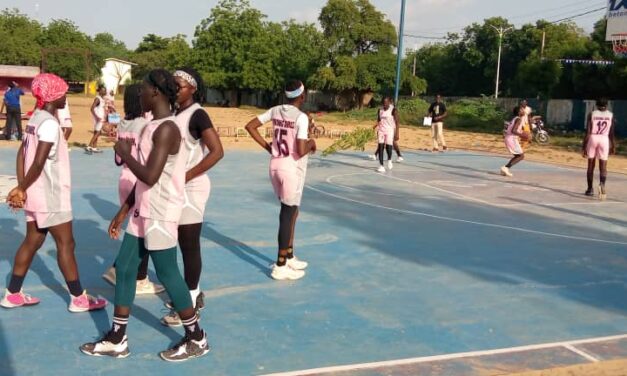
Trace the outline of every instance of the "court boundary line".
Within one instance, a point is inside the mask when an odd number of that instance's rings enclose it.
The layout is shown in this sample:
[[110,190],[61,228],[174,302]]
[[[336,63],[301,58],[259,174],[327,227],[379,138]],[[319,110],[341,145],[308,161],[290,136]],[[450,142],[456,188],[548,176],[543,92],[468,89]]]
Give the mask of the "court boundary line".
[[310,185],[306,185],[305,187],[321,194],[336,198],[341,200],[375,208],[393,211],[410,215],[421,216],[445,221],[470,224],[480,226],[511,230],[524,233],[534,234],[565,239],[569,239],[608,244],[623,245],[627,245],[627,242],[615,241],[595,238],[574,236],[533,230],[520,227],[516,227],[484,222],[480,222],[442,216],[415,211],[403,209],[394,208],[382,205],[370,203],[345,197],[321,190]]
[[575,347],[579,345],[612,341],[627,339],[627,334],[621,334],[612,336],[598,337],[576,340],[554,342],[488,350],[483,350],[419,357],[376,362],[360,363],[345,365],[315,368],[303,370],[282,372],[267,374],[262,376],[304,376],[309,375],[362,370],[405,365],[418,364],[440,361],[452,360],[476,357],[480,357],[529,351],[558,348],[562,348],[576,354],[590,362],[598,362],[599,360],[587,353]]

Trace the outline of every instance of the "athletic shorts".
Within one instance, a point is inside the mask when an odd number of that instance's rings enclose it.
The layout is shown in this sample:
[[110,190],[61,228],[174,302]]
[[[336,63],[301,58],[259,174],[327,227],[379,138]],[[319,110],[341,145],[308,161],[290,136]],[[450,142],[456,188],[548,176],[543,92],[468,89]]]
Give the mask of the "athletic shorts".
[[169,249],[177,246],[178,240],[178,223],[151,219],[149,218],[140,217],[143,227],[142,229],[145,247],[148,251],[157,251]]
[[104,123],[105,122],[99,121],[94,121],[94,131],[96,132],[100,132],[102,130]]
[[518,137],[514,135],[506,135],[504,139],[506,147],[511,154],[516,155],[520,155],[524,153],[519,141]]
[[609,159],[610,143],[608,137],[603,135],[591,135],[589,140],[587,146],[586,152],[589,159],[594,159],[598,158],[599,160],[606,161]]
[[34,212],[24,210],[27,223],[28,222],[36,222],[37,227],[40,229],[45,229],[69,222],[73,220],[72,211],[56,212]]
[[300,206],[304,187],[306,173],[306,164],[304,164],[305,167],[299,166],[295,166],[293,168],[270,170],[270,179],[276,195],[283,204],[290,206]]
[[211,186],[209,178],[206,174],[190,181],[185,187],[184,194],[184,204],[182,210],[181,217],[179,221],[179,225],[187,225],[201,223],[204,221],[204,214],[206,205],[210,195],[210,190]]
[[379,129],[377,132],[378,142],[380,144],[393,145],[394,143],[394,129],[388,130],[383,130]]

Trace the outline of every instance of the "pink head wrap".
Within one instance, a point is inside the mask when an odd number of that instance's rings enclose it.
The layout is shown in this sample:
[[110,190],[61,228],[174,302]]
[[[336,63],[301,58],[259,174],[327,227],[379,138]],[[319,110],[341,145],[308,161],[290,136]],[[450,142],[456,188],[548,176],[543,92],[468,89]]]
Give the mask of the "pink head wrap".
[[56,75],[48,73],[38,74],[33,80],[31,86],[32,94],[37,100],[37,108],[42,108],[45,103],[49,103],[62,97],[67,93],[69,86],[63,79]]

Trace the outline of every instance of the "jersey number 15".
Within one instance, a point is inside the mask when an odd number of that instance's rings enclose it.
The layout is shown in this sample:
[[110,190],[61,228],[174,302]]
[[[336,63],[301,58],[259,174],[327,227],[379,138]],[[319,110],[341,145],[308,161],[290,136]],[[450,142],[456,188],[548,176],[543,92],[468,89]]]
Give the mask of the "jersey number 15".
[[274,137],[277,144],[278,149],[279,153],[279,156],[284,157],[286,157],[290,155],[289,147],[287,142],[288,141],[282,138],[288,134],[287,130],[283,129],[277,129],[279,128],[275,129]]

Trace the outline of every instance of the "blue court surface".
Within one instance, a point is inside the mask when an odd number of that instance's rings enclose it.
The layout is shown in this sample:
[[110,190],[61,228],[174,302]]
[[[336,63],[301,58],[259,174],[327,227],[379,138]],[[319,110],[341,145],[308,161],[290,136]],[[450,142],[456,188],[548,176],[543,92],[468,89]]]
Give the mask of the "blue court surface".
[[[275,259],[279,207],[267,178],[268,155],[262,152],[230,152],[211,174],[212,193],[203,230],[203,275],[200,283],[207,297],[200,323],[208,333],[213,350],[206,357],[175,365],[159,360],[157,353],[180,339],[182,328],[164,328],[159,322],[167,296],[137,297],[128,329],[131,356],[125,359],[92,358],[79,353],[78,345],[95,339],[110,328],[111,308],[90,314],[72,314],[67,311],[68,298],[50,238],[41,249],[24,284],[25,291],[42,299],[40,306],[0,311],[0,375],[173,375],[339,374],[344,375],[488,375],[627,357],[627,176],[611,174],[608,179],[608,202],[584,197],[585,171],[524,161],[513,169],[516,177],[508,179],[496,174],[505,158],[459,151],[445,154],[407,153],[405,162],[384,175],[373,172],[376,165],[359,153],[340,153],[327,158],[311,157],[296,239],[296,254],[311,263],[304,279],[292,283],[271,281],[268,266]],[[105,231],[117,208],[117,172],[111,150],[91,157],[76,149],[72,151],[74,226],[81,279],[88,291],[113,300],[113,289],[100,276],[114,259],[120,242],[110,240]],[[14,215],[5,206],[0,211],[0,273],[8,276],[15,250],[22,239],[25,227],[22,213]],[[0,174],[14,174],[14,150],[0,149]]]

